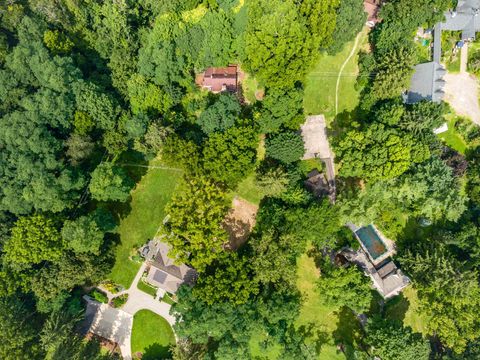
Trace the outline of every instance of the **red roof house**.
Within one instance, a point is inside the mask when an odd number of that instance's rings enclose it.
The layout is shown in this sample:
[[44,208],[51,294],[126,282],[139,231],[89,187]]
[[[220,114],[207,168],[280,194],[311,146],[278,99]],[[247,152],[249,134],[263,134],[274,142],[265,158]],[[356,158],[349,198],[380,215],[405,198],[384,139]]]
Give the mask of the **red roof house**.
[[378,17],[378,13],[382,4],[382,0],[364,0],[364,8],[368,15],[367,20],[367,24],[369,27],[373,27],[374,25],[380,21]]
[[206,69],[204,73],[199,75],[197,78],[197,84],[203,88],[215,93],[226,91],[233,92],[237,92],[238,82],[238,71],[236,65],[231,65],[227,67],[211,67]]

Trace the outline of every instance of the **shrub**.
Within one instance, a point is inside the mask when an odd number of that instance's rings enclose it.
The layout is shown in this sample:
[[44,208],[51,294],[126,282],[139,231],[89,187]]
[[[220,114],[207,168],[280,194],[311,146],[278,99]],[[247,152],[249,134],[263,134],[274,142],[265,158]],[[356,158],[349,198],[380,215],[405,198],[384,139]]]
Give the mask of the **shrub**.
[[89,294],[90,297],[101,303],[108,303],[108,297],[102,292],[97,289],[93,289]]
[[121,289],[121,286],[117,284],[110,280],[108,280],[103,283],[102,284],[103,287],[108,291],[113,294],[114,294],[118,293]]
[[118,296],[113,299],[112,302],[112,306],[115,308],[119,308],[121,307],[127,302],[128,298],[128,294],[124,294],[119,296]]

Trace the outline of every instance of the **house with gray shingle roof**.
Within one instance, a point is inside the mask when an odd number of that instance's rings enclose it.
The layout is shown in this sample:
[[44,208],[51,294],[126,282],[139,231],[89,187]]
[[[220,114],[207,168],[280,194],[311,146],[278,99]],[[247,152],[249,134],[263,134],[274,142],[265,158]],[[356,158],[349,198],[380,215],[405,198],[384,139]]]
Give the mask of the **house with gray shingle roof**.
[[445,14],[445,21],[441,23],[441,27],[443,30],[456,31],[462,31],[462,40],[466,41],[475,39],[476,35],[476,32],[480,31],[480,19],[478,16],[480,13],[480,0],[459,0],[456,9]]
[[169,293],[174,294],[182,284],[194,285],[197,277],[197,272],[192,268],[184,264],[176,264],[174,260],[168,256],[170,249],[169,245],[157,239],[152,239],[141,251],[142,255],[146,258],[149,268],[146,280],[149,284],[162,289]]

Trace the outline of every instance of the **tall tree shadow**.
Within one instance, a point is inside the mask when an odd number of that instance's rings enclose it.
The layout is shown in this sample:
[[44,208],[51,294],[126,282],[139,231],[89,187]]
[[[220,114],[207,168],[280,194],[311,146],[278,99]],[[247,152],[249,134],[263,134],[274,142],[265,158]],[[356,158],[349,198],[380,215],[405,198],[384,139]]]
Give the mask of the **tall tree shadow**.
[[141,357],[142,360],[154,360],[169,359],[171,358],[171,354],[170,347],[168,346],[164,346],[157,343],[154,343],[146,348]]
[[338,317],[337,328],[332,334],[339,351],[343,352],[347,359],[355,359],[354,350],[360,344],[363,336],[363,331],[359,321],[352,311],[348,307],[343,307],[336,313]]

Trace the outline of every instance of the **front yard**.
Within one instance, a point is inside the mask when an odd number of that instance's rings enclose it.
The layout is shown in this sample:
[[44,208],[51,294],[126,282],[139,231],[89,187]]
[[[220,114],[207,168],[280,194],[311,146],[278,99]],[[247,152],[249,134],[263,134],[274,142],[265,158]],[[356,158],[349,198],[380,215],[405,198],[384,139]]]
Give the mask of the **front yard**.
[[[170,350],[170,346],[175,344],[175,337],[172,329],[166,320],[160,316],[148,310],[141,310],[134,315],[133,324],[131,344],[133,358],[140,358],[143,360],[154,360],[167,359],[171,358]],[[140,352],[142,356],[137,356]]]

